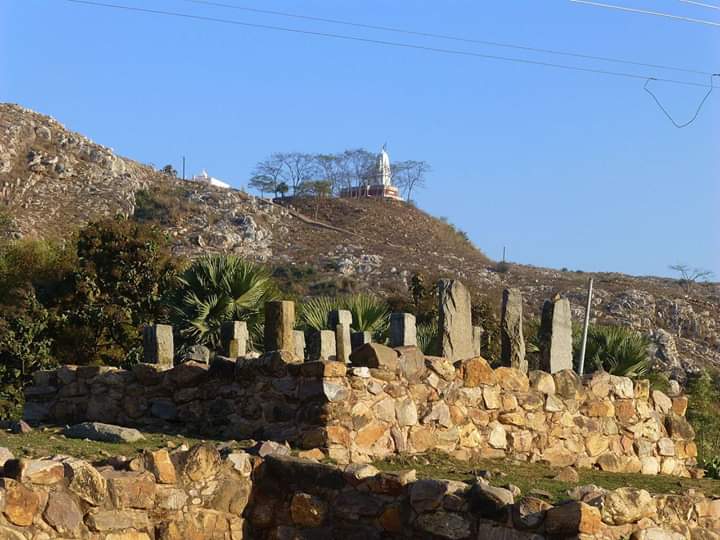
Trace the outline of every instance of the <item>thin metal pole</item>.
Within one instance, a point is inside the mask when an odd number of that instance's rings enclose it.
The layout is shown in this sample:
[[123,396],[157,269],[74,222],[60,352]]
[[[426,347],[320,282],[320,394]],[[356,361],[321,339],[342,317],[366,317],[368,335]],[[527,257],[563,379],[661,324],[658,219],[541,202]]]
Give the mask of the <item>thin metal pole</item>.
[[182,179],[185,180],[185,169],[186,159],[184,155],[182,158]]
[[585,357],[586,351],[587,337],[590,318],[591,305],[593,288],[593,278],[590,278],[588,285],[587,302],[584,322],[582,342],[581,348],[579,368],[579,374],[583,376],[584,370]]

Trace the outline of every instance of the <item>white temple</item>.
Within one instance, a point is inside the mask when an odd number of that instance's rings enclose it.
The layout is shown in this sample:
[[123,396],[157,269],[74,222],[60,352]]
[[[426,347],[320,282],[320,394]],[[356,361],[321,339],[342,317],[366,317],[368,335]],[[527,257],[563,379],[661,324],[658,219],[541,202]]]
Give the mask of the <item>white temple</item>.
[[192,180],[198,182],[226,189],[230,189],[230,185],[218,179],[208,175],[207,171],[203,170],[201,173],[193,177]]
[[343,189],[340,195],[342,197],[373,197],[388,198],[398,200],[402,200],[400,193],[398,188],[392,185],[392,171],[390,163],[390,159],[384,144],[378,156],[375,170],[370,176],[370,183],[349,188]]

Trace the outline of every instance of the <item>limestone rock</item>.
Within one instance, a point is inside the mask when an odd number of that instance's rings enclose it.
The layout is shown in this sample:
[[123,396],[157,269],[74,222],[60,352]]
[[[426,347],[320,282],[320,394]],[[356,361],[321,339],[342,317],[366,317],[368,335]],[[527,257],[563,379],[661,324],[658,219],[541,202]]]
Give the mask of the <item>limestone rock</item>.
[[600,531],[602,524],[600,511],[596,508],[581,502],[570,502],[550,509],[546,511],[545,528],[546,532],[552,535],[556,535],[561,537],[579,534],[594,534]]
[[439,311],[439,331],[442,356],[453,362],[474,357],[473,340],[473,332],[471,316],[471,303],[470,294],[463,284],[455,280],[439,280],[438,285]]
[[47,504],[43,513],[43,517],[59,534],[70,536],[74,534],[83,522],[83,514],[80,508],[72,497],[68,494],[62,491],[51,491],[49,495]]
[[106,497],[107,491],[106,479],[90,464],[82,460],[74,458],[69,458],[63,461],[65,468],[65,475],[69,480],[68,489],[89,504],[95,506],[102,504]]
[[483,385],[493,385],[496,381],[495,373],[488,363],[484,358],[478,356],[455,363],[455,368],[460,370],[463,381],[466,388],[474,388]]
[[14,459],[14,456],[7,447],[0,447],[0,469],[4,467],[5,463],[9,460]]
[[540,366],[542,370],[551,373],[572,369],[572,333],[570,304],[567,298],[558,298],[547,300],[543,306],[539,336],[540,340]]
[[96,441],[115,443],[133,443],[146,438],[136,429],[97,422],[85,422],[64,428],[63,434],[68,438],[85,439]]
[[61,462],[49,459],[38,460],[24,459],[18,460],[10,460],[5,464],[4,473],[5,476],[26,484],[49,485],[59,482],[64,479],[64,468]]
[[154,475],[157,482],[161,484],[173,484],[177,482],[176,470],[168,452],[166,449],[160,449],[156,451],[146,451],[144,455],[145,467]]
[[577,470],[571,467],[564,467],[554,478],[554,480],[569,483],[578,483],[580,479]]
[[495,370],[495,375],[500,386],[505,390],[511,392],[528,392],[529,388],[529,381],[527,375],[518,369],[507,367],[501,367]]
[[543,394],[550,395],[554,395],[556,391],[555,381],[552,375],[546,372],[538,370],[533,370],[528,373],[528,376],[530,384],[530,388]]
[[4,503],[2,511],[5,516],[10,523],[22,527],[26,527],[32,524],[34,518],[39,508],[40,501],[38,495],[23,485],[14,480],[6,478],[0,478],[0,488],[4,489]]
[[319,498],[306,493],[297,493],[293,495],[290,505],[290,513],[294,524],[303,527],[319,527],[324,520],[327,512],[327,508],[324,502]]
[[509,490],[499,487],[491,486],[484,481],[480,481],[471,488],[470,495],[470,501],[471,509],[482,517],[486,517],[492,519],[500,519],[506,516],[510,509],[510,505],[514,504],[514,496]]
[[421,514],[417,519],[416,527],[423,531],[444,539],[453,540],[459,540],[468,538],[471,531],[471,521],[466,517],[457,513],[442,511]]
[[674,439],[687,440],[691,440],[695,438],[695,433],[691,425],[685,418],[674,413],[670,412],[666,417],[665,421],[665,425],[669,435]]
[[655,513],[655,504],[651,495],[646,490],[631,488],[619,488],[606,494],[603,501],[602,512],[602,517],[604,522],[612,525],[620,525],[636,523],[642,519],[652,517]]
[[392,348],[376,343],[366,343],[361,347],[352,352],[350,359],[351,364],[356,367],[363,367],[383,369],[392,372],[396,372],[399,367],[399,357],[397,352]]
[[583,391],[582,382],[578,375],[571,369],[566,369],[553,374],[556,387],[556,394],[561,398],[575,400],[579,398]]
[[212,477],[218,472],[220,464],[220,456],[214,445],[208,444],[200,444],[191,448],[184,459],[183,468],[183,474],[192,481],[198,481]]
[[519,289],[515,288],[503,290],[503,295],[501,313],[501,361],[504,366],[516,368],[525,373],[528,371],[528,364],[525,356],[526,352],[522,324],[523,320],[522,309],[522,295]]
[[552,508],[551,504],[538,498],[528,496],[513,504],[511,511],[512,523],[518,528],[522,530],[533,530],[539,527],[543,522],[545,518],[545,514],[548,509]]

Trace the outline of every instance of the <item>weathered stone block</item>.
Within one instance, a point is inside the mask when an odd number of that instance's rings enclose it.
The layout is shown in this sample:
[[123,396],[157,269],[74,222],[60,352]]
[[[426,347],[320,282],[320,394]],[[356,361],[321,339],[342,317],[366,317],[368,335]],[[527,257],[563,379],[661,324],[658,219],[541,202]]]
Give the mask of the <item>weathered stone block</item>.
[[247,343],[249,336],[246,321],[227,321],[222,324],[221,329],[221,336],[223,355],[229,358],[235,358],[245,356],[247,352]]
[[572,501],[547,510],[545,521],[545,528],[546,532],[552,535],[563,536],[567,536],[579,534],[595,534],[601,530],[602,524],[600,511],[596,508],[585,503]]
[[516,368],[523,372],[527,373],[528,369],[528,364],[525,356],[526,352],[522,324],[523,320],[522,309],[522,295],[519,289],[513,288],[503,290],[501,313],[501,361],[504,366]]
[[473,348],[471,310],[471,301],[469,291],[457,280],[439,280],[438,285],[439,311],[439,331],[441,351],[442,356],[453,362],[459,360],[470,358],[474,355]]
[[417,337],[415,316],[409,313],[392,313],[390,319],[390,343],[391,347],[417,347]]
[[399,357],[397,352],[391,348],[380,344],[372,343],[364,345],[352,353],[350,357],[351,364],[355,367],[363,367],[384,369],[393,372],[397,372],[399,365]]
[[288,301],[272,301],[265,304],[265,351],[287,351],[292,353],[294,350],[294,337],[293,333],[295,321],[295,307],[294,302]]
[[543,307],[539,337],[540,337],[540,368],[550,373],[554,373],[564,370],[572,369],[572,333],[570,304],[567,298],[556,297],[555,299],[546,301]]
[[168,325],[157,324],[145,326],[143,334],[144,362],[151,364],[155,364],[164,369],[168,369],[173,366],[174,356],[173,329]]

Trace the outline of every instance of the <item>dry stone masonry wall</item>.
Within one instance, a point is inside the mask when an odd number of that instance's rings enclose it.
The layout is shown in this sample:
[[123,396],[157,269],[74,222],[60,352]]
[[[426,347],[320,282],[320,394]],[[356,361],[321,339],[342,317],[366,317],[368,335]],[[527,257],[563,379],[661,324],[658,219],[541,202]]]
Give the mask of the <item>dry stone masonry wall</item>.
[[131,459],[112,458],[95,464],[72,457],[16,459],[6,455],[0,460],[0,539],[11,540],[89,539],[94,540],[216,540],[327,539],[370,540],[410,538],[424,540],[533,540],[556,539],[613,540],[652,540],[717,539],[720,528],[720,502],[692,492],[681,495],[652,495],[644,490],[628,488],[607,491],[591,486],[580,486],[570,491],[570,500],[555,506],[539,498],[521,495],[479,479],[471,484],[456,481],[417,479],[414,470],[383,474],[371,465],[335,466],[275,455],[252,455],[242,450],[204,445],[147,451]]
[[510,457],[557,466],[599,467],[605,471],[659,473],[687,476],[692,473],[697,452],[692,428],[684,417],[688,398],[650,390],[648,382],[597,373],[584,382],[570,369],[553,374],[534,370],[527,375],[515,368],[501,367],[493,370],[481,356],[453,363],[446,358],[425,356],[416,347],[391,348],[371,342],[353,351],[350,364],[334,361],[299,362],[293,354],[281,350],[256,358],[229,359],[217,356],[210,365],[189,361],[167,370],[157,365],[139,364],[129,371],[114,368],[69,366],[35,374],[35,384],[26,390],[25,418],[33,422],[73,423],[90,420],[162,430],[188,430],[234,438],[282,440],[304,449],[317,448],[338,462],[362,462],[396,453],[416,453],[439,449],[462,459]]

